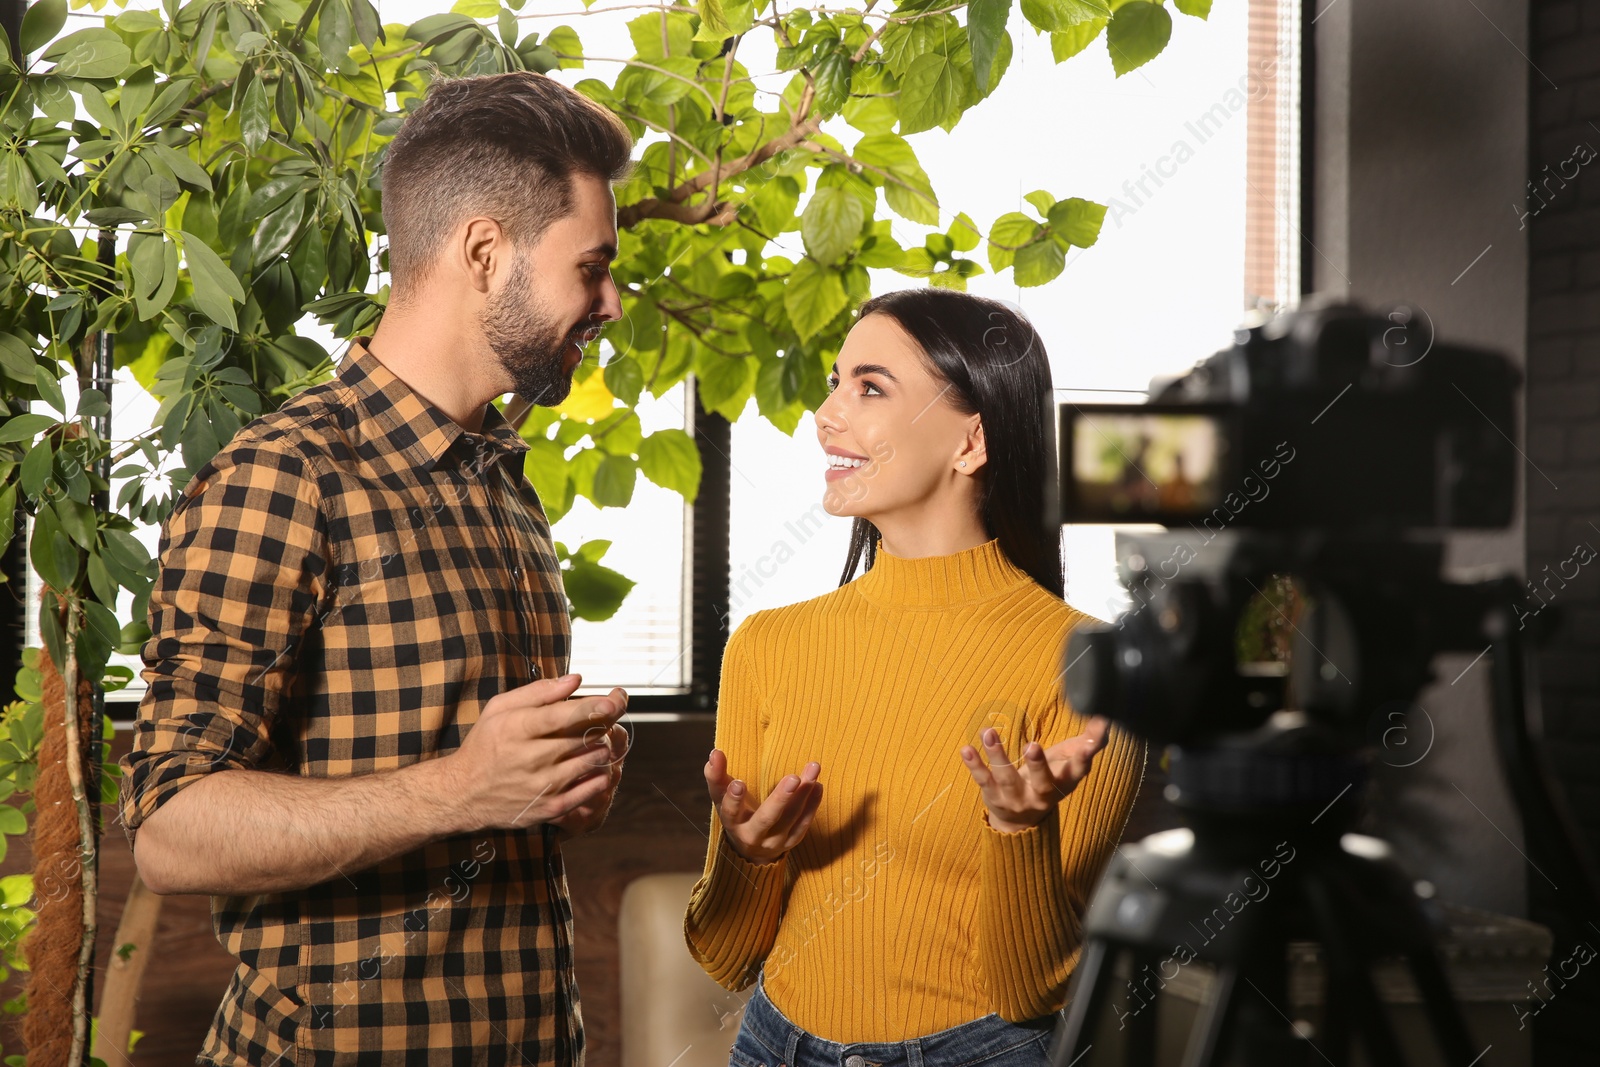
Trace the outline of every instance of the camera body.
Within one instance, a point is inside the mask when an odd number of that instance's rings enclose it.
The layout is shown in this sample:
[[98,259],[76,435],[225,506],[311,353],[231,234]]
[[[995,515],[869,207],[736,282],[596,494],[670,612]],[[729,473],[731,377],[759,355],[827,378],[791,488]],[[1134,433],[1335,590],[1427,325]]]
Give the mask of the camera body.
[[1152,382],[1150,404],[1059,406],[1060,498],[1065,523],[1161,523],[1167,531],[1130,536],[1121,571],[1134,603],[1115,623],[1075,627],[1064,654],[1063,687],[1070,704],[1081,713],[1107,716],[1155,742],[1202,749],[1251,734],[1281,710],[1300,715],[1311,725],[1292,734],[1323,753],[1361,748],[1376,713],[1408,703],[1430,679],[1434,653],[1478,641],[1479,593],[1443,582],[1443,530],[1505,526],[1513,518],[1516,485],[1515,400],[1521,371],[1498,353],[1436,343],[1410,308],[1375,317],[1349,305],[1324,304],[1286,313],[1239,334],[1237,342],[1178,377]]
[[1329,304],[1286,313],[1238,334],[1236,343],[1175,378],[1155,380],[1147,404],[1062,404],[1058,407],[1062,522],[1075,523],[1152,523],[1215,532],[1231,527],[1383,534],[1406,530],[1501,527],[1513,518],[1515,478],[1514,401],[1521,371],[1498,353],[1435,343],[1427,321],[1405,306],[1378,317],[1348,305]]

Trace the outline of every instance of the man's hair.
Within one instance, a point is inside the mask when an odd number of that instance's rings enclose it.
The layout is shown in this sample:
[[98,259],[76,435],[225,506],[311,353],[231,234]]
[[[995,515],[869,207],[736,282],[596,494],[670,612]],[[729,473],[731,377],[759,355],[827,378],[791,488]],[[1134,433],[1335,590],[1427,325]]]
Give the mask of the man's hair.
[[573,211],[573,174],[586,174],[614,184],[631,176],[633,139],[627,127],[609,110],[549,77],[528,71],[435,80],[421,105],[408,116],[387,149],[382,168],[382,213],[387,231],[391,279],[395,291],[407,290],[426,278],[441,247],[457,225],[476,214],[495,218],[519,248],[532,247],[552,224]]

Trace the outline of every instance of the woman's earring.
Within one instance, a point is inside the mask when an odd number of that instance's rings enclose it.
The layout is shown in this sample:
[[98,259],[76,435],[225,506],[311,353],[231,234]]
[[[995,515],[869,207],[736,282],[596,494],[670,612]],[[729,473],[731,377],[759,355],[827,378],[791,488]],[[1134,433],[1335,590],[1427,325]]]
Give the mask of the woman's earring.
[[964,469],[967,465],[966,461],[959,461],[958,466]]

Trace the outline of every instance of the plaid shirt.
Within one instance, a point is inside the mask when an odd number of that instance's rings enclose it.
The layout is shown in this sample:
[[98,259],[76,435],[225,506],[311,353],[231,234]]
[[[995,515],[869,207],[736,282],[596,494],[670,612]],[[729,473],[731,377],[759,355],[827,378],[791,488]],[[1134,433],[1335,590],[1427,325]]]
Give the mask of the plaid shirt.
[[[162,528],[160,575],[149,600],[150,639],[142,650],[148,684],[124,772],[121,812],[130,840],[141,822],[180,790],[214,771],[248,767],[310,777],[344,777],[404,766],[455,751],[491,696],[568,669],[571,622],[543,508],[521,470],[528,446],[491,405],[481,435],[467,432],[382,366],[359,338],[334,379],[301,392],[279,410],[249,423],[193,478]],[[580,1067],[584,1033],[573,971],[571,908],[555,830],[542,825],[523,831],[489,831],[446,838],[303,890],[211,899],[216,936],[239,962],[196,1062],[220,1064],[523,1064]]]

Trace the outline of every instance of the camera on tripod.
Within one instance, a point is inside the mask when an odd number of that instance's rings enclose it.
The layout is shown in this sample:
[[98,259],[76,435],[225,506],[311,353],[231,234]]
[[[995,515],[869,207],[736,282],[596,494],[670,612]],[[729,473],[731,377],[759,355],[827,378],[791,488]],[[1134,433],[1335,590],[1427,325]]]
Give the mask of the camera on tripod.
[[[1413,703],[1440,652],[1489,650],[1499,736],[1518,806],[1561,827],[1560,805],[1538,777],[1522,711],[1523,645],[1510,617],[1518,586],[1511,578],[1465,584],[1442,578],[1445,531],[1503,527],[1514,515],[1517,465],[1515,399],[1521,371],[1499,353],[1435,342],[1430,323],[1406,307],[1375,316],[1353,306],[1323,303],[1288,312],[1236,335],[1236,342],[1179,376],[1155,380],[1146,405],[1064,404],[1058,408],[1061,519],[1066,523],[1161,524],[1165,532],[1123,536],[1121,572],[1133,604],[1115,623],[1078,625],[1063,654],[1063,690],[1077,713],[1107,717],[1168,751],[1167,794],[1187,825],[1118,850],[1085,917],[1085,943],[1053,1054],[1056,1067],[1075,1063],[1103,1022],[1119,957],[1138,973],[1175,958],[1211,963],[1216,975],[1184,1058],[1185,1065],[1347,1062],[1357,1040],[1377,1067],[1405,1063],[1374,986],[1371,967],[1385,955],[1406,958],[1444,1063],[1468,1064],[1476,1055],[1433,943],[1438,916],[1382,840],[1351,832],[1361,807],[1374,712]],[[1290,941],[1317,942],[1328,969],[1323,1011],[1314,1026],[1285,1016]],[[1209,926],[1221,894],[1259,878],[1262,859],[1277,856],[1271,895]],[[1154,1063],[1157,1010],[1134,1013],[1124,1049],[1133,1064]],[[1571,843],[1554,835],[1541,843],[1557,852]]]

